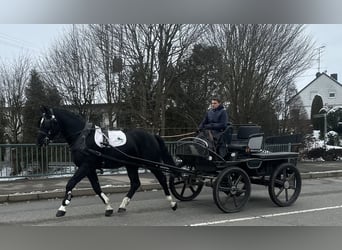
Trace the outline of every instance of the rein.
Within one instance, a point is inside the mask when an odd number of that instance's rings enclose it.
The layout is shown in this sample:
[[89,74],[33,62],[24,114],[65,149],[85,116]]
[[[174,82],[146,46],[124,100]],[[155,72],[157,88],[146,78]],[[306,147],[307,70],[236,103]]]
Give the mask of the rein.
[[174,135],[164,136],[160,136],[163,138],[175,138],[182,137],[190,135],[196,134],[196,132],[191,132],[187,133]]

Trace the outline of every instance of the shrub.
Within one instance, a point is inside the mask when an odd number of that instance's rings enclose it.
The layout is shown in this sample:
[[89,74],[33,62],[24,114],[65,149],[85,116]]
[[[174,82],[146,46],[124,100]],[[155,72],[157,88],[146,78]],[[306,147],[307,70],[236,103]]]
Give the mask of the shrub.
[[305,158],[312,159],[317,159],[322,157],[323,158],[325,150],[322,148],[314,148],[312,149],[307,152],[307,157]]
[[330,145],[335,146],[339,146],[340,143],[338,133],[337,133],[334,131],[329,131],[327,134],[327,144]]
[[321,158],[325,160],[326,161],[335,161],[341,159],[342,159],[342,149],[334,149],[326,150],[323,148],[314,148],[303,153],[303,157],[309,159],[319,159]]

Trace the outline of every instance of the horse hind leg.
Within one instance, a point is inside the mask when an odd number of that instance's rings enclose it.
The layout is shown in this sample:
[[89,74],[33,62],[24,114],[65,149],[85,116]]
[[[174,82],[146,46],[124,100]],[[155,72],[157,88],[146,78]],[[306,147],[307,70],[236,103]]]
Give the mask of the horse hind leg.
[[157,170],[151,170],[151,171],[155,176],[159,182],[163,189],[164,193],[166,197],[166,200],[170,202],[171,209],[174,211],[177,210],[178,207],[177,202],[173,201],[173,200],[168,188],[166,176],[161,171]]
[[119,213],[125,212],[126,210],[126,208],[130,201],[130,198],[126,196],[126,197],[123,198],[122,202],[119,207],[118,212]]
[[173,211],[177,210],[178,207],[177,202],[173,201],[172,197],[173,196],[169,195],[167,196],[166,197],[167,201],[171,202],[170,203],[171,208]]

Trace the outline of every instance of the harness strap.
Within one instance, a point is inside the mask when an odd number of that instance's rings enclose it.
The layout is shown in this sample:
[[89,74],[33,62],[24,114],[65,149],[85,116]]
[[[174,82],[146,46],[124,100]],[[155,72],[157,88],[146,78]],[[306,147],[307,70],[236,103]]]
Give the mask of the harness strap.
[[88,154],[87,149],[86,140],[90,132],[93,125],[92,123],[86,123],[83,129],[80,133],[80,134],[75,142],[71,147],[71,150],[74,151],[80,151],[86,154]]
[[107,132],[110,132],[106,129],[101,128],[102,136],[103,139],[102,144],[107,147],[110,147],[109,140],[109,133]]

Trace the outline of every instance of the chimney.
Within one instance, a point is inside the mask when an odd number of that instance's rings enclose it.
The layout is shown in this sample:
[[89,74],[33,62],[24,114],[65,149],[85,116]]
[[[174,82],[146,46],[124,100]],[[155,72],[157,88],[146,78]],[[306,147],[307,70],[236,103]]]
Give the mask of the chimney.
[[338,76],[337,73],[333,73],[335,74],[331,74],[330,77],[337,81],[338,79],[337,80]]

